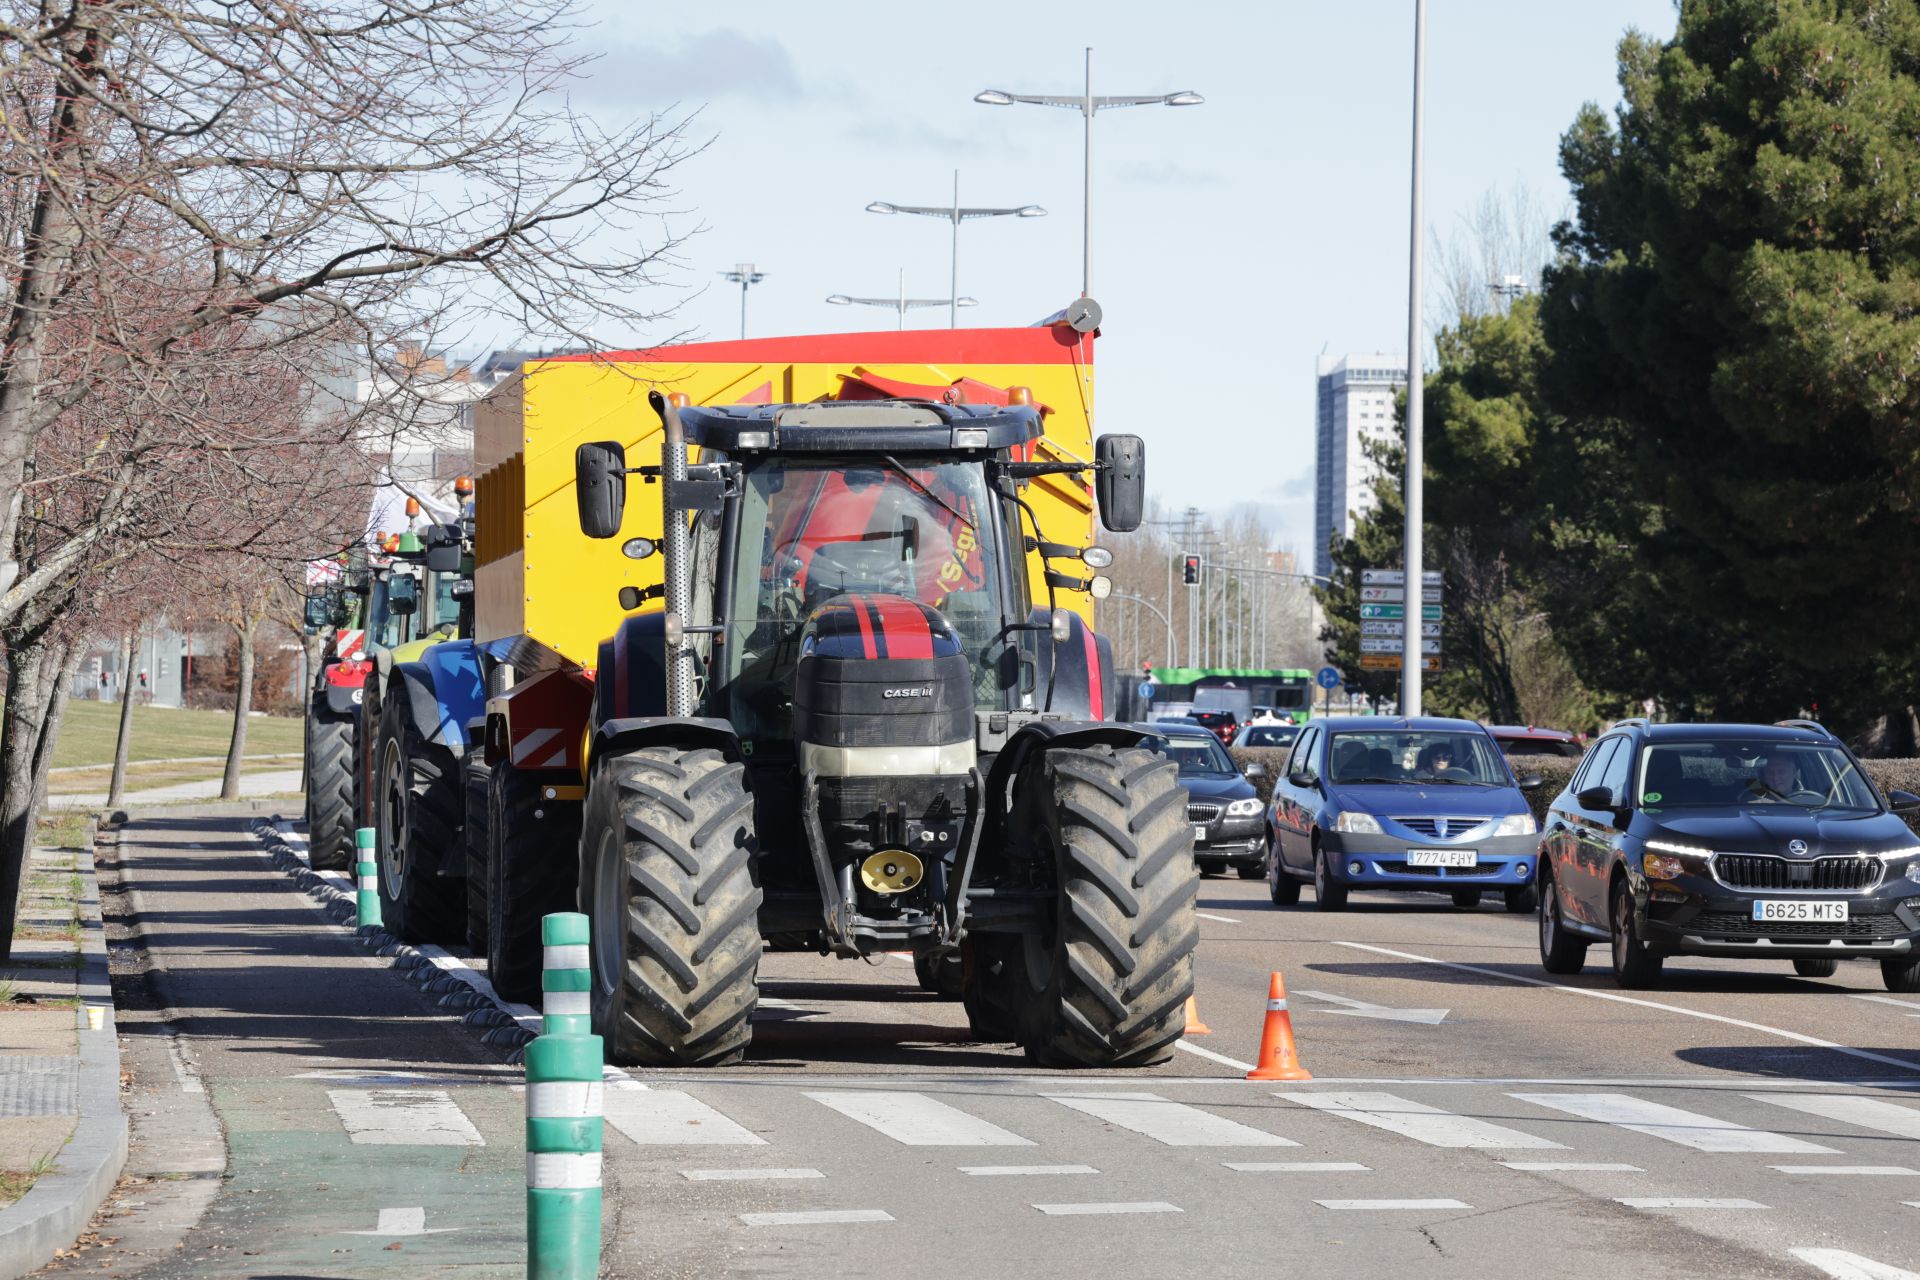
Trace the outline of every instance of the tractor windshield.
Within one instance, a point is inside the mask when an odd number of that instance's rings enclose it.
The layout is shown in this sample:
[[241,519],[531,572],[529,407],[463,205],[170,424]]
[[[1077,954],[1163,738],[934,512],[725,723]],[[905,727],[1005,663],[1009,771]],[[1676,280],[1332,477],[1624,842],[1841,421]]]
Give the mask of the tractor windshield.
[[729,608],[727,678],[732,691],[733,715],[743,738],[782,739],[790,732],[790,695],[801,626],[810,612],[832,597],[851,592],[896,594],[939,609],[951,622],[977,672],[976,704],[987,709],[1007,706],[999,675],[1005,623],[1025,617],[1007,598],[999,567],[1005,527],[980,463],[907,456],[817,462],[801,458],[772,458],[747,471]]

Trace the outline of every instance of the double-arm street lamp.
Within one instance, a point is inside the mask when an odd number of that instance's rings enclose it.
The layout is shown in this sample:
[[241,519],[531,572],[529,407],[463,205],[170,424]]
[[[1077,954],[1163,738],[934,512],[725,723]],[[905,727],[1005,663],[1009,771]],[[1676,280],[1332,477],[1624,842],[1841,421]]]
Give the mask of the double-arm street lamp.
[[1047,210],[1037,205],[1026,205],[1015,207],[962,207],[959,202],[959,170],[954,170],[953,199],[950,206],[928,206],[906,205],[877,200],[866,206],[868,212],[880,214],[908,214],[944,218],[951,222],[950,279],[950,327],[957,328],[957,309],[960,304],[957,283],[957,259],[958,229],[962,221],[1007,216],[1026,218],[1045,216]]
[[826,302],[835,305],[863,305],[895,309],[898,317],[898,328],[904,329],[904,317],[908,310],[938,306],[967,307],[978,305],[977,300],[970,297],[939,299],[911,298],[906,295],[904,283],[904,269],[899,275],[899,289],[897,297],[865,297],[845,295],[836,293],[827,297]]
[[1094,116],[1101,110],[1141,105],[1189,106],[1202,104],[1205,100],[1199,93],[1188,91],[1147,95],[1114,95],[1096,96],[1092,93],[1091,72],[1091,47],[1085,50],[1085,91],[1081,96],[1016,94],[994,89],[985,90],[975,95],[974,101],[988,105],[1002,106],[1017,103],[1068,108],[1079,111],[1084,119],[1083,174],[1083,297],[1088,295],[1090,279],[1091,177],[1091,133]]

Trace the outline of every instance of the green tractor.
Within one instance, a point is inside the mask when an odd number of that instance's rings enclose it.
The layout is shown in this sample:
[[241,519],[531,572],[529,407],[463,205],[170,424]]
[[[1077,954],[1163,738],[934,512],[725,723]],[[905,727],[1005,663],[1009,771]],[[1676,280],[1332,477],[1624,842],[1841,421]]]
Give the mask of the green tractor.
[[[1036,409],[892,400],[683,409],[654,394],[666,430],[661,465],[630,468],[618,443],[581,444],[575,456],[580,527],[591,538],[621,537],[628,475],[641,472],[664,500],[664,610],[630,616],[601,648],[594,693],[579,865],[579,907],[591,918],[592,1023],[618,1062],[682,1066],[727,1064],[747,1049],[763,940],[802,937],[846,959],[908,950],[925,980],[958,994],[979,1037],[1019,1043],[1035,1064],[1123,1068],[1166,1061],[1183,1032],[1198,934],[1188,801],[1175,768],[1131,728],[1105,720],[1114,690],[1109,647],[1073,611],[1054,607],[1055,590],[1105,595],[1105,550],[1049,542],[1022,490],[1038,476],[1091,474],[1104,526],[1128,532],[1141,522],[1145,451],[1137,436],[1101,436],[1093,463],[1028,460],[1043,427]],[[1045,604],[1030,600],[1029,557],[1044,558]],[[629,538],[628,556],[652,555],[650,540]]]

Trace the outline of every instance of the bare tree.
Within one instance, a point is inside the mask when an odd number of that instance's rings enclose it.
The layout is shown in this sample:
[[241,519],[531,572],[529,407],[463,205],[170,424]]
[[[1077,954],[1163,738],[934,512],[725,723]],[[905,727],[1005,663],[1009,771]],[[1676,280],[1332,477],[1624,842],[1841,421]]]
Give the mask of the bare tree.
[[1470,213],[1463,214],[1451,233],[1443,238],[1436,228],[1431,234],[1430,261],[1436,286],[1431,295],[1429,325],[1435,331],[1458,325],[1462,319],[1504,310],[1518,291],[1537,289],[1542,271],[1552,259],[1550,232],[1554,219],[1528,187],[1519,184],[1506,193],[1489,189]]

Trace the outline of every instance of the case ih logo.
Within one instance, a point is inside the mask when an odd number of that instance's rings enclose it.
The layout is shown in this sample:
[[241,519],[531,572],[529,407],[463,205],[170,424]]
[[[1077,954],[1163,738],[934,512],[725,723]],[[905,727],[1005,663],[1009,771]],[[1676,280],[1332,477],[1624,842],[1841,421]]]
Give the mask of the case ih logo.
[[882,697],[886,699],[931,697],[932,693],[931,686],[919,687],[889,688],[882,690]]

